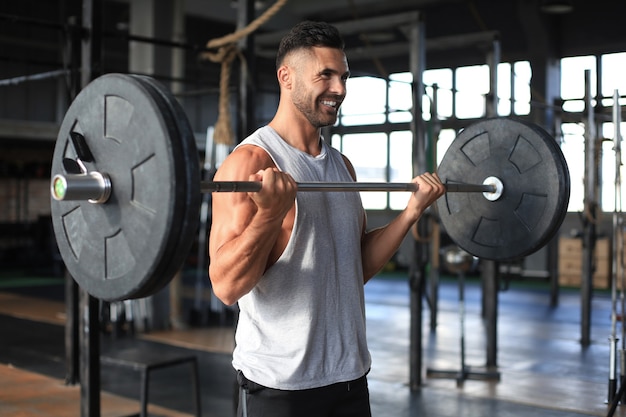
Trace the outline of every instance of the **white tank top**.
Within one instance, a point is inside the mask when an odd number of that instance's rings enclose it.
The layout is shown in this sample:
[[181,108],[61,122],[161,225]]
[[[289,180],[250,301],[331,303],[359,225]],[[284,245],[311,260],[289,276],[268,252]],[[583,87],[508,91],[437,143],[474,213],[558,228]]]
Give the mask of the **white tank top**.
[[[313,388],[356,379],[369,372],[371,358],[367,347],[362,264],[361,259],[361,239],[365,216],[359,192],[298,192],[296,199],[296,215],[292,233],[284,252],[273,266],[268,269],[255,288],[239,300],[240,314],[236,332],[236,345],[233,356],[233,366],[251,380],[266,387],[284,390],[297,390]],[[340,153],[323,141],[320,155],[314,157],[289,145],[270,126],[258,130],[240,144],[255,145],[265,149],[280,170],[289,173],[297,182],[324,181],[353,181]]]

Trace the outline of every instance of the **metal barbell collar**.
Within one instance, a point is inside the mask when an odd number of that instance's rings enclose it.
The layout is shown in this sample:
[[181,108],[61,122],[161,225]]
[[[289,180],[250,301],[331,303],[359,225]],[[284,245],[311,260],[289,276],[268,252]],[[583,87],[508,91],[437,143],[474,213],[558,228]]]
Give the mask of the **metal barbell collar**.
[[86,200],[90,202],[99,204],[104,203],[108,200],[111,194],[112,185],[109,175],[95,171],[84,174],[55,175],[52,179],[50,188],[52,197],[58,201],[82,201]]

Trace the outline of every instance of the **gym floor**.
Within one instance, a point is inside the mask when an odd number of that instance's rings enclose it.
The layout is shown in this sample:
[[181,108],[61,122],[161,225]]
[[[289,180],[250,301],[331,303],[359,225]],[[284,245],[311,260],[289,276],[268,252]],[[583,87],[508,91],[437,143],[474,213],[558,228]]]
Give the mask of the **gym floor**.
[[[498,350],[497,358],[500,381],[467,380],[458,387],[454,378],[424,377],[422,388],[416,392],[409,391],[409,295],[407,281],[400,276],[380,275],[366,285],[368,335],[373,364],[369,379],[373,415],[400,417],[417,416],[440,417],[531,416],[546,417],[606,416],[609,410],[606,402],[609,375],[610,297],[605,291],[594,293],[590,347],[583,348],[580,343],[580,293],[573,289],[561,289],[558,307],[550,308],[548,285],[514,281],[507,290],[499,293]],[[27,287],[11,286],[0,291],[0,330],[3,336],[0,345],[0,416],[79,416],[80,390],[63,384],[65,372],[63,283],[57,281]],[[196,355],[199,362],[202,416],[229,417],[233,415],[234,374],[230,366],[230,351],[232,347],[232,326],[192,328],[187,330],[155,332],[113,339],[110,334],[102,334],[102,350],[130,347],[157,354],[191,353]],[[449,278],[441,281],[437,330],[432,333],[429,328],[430,313],[425,306],[423,366],[440,370],[458,370],[460,366],[460,334],[457,281]],[[187,416],[193,414],[189,369],[179,366],[155,371],[150,380],[150,416]],[[137,372],[103,364],[101,371],[101,416],[120,416],[139,412],[140,379]],[[484,326],[481,317],[480,287],[478,279],[469,277],[466,282],[465,300],[465,363],[472,369],[480,369],[486,358]],[[619,405],[614,416],[626,416],[625,408]]]

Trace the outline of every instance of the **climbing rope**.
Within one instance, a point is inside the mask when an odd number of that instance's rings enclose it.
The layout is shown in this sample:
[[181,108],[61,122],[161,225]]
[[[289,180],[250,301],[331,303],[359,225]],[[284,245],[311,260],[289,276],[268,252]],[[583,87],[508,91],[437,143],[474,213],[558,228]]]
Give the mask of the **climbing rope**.
[[221,144],[234,145],[234,133],[232,127],[230,115],[230,99],[229,84],[233,61],[237,56],[241,56],[240,52],[235,43],[246,37],[263,25],[281,9],[286,4],[288,0],[277,0],[275,4],[268,8],[265,12],[242,29],[230,34],[208,41],[206,47],[213,49],[217,49],[217,52],[203,52],[200,56],[201,59],[207,59],[213,62],[221,64],[219,105],[218,110],[218,117],[214,131],[214,141]]

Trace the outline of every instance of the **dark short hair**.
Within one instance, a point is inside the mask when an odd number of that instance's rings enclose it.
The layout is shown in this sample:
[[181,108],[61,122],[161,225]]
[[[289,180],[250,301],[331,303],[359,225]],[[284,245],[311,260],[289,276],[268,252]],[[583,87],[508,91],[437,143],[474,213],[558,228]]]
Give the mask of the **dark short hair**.
[[295,50],[303,48],[322,47],[329,47],[343,50],[345,45],[343,40],[337,28],[330,24],[324,22],[304,21],[294,26],[282,39],[279,45],[276,60],[276,65],[277,69],[281,66],[286,55]]

